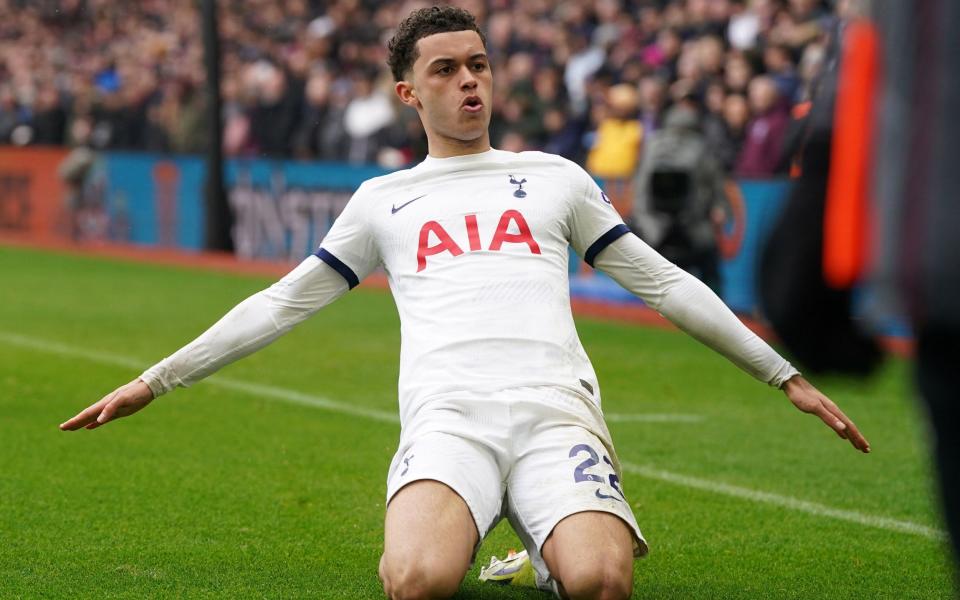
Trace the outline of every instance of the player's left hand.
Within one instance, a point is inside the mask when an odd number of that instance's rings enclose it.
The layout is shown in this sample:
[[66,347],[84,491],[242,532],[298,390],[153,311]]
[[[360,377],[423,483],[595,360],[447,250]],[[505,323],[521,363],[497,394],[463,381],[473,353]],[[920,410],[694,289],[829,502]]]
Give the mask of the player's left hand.
[[801,411],[816,415],[840,437],[849,441],[857,449],[865,453],[870,453],[869,443],[859,431],[854,423],[841,411],[837,405],[801,376],[797,375],[788,380],[781,388],[793,404]]

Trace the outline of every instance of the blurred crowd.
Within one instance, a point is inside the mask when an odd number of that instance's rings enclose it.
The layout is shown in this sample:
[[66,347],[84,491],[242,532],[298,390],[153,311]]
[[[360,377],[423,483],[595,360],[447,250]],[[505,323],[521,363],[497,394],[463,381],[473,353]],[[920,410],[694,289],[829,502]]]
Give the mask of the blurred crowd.
[[[494,119],[491,128],[493,146],[509,150],[542,149],[576,160],[604,179],[633,176],[645,144],[663,125],[668,107],[683,103],[698,114],[696,126],[725,173],[764,178],[788,170],[782,149],[790,143],[790,112],[807,100],[824,60],[826,45],[852,0],[467,0],[455,3],[475,13],[487,36],[495,77]],[[208,131],[200,12],[196,0],[0,0],[0,144],[48,144],[187,153],[204,152]],[[222,48],[223,145],[228,155],[338,160],[398,166],[418,160],[426,154],[426,141],[415,113],[402,109],[392,95],[393,83],[385,64],[387,41],[402,18],[427,2],[354,0],[221,0],[219,7]]]

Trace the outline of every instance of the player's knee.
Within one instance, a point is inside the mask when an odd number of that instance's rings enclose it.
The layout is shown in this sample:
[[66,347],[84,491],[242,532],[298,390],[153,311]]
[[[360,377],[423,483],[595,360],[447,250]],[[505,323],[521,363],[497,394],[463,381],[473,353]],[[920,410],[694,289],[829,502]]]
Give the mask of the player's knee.
[[621,600],[629,598],[632,592],[633,577],[632,570],[627,571],[614,564],[607,564],[584,565],[566,574],[561,581],[564,590],[571,600]]
[[416,561],[409,560],[399,565],[390,565],[381,559],[380,570],[380,576],[383,583],[385,593],[390,600],[436,600],[450,597],[459,589],[460,580],[458,576],[450,572],[435,561],[424,560]]

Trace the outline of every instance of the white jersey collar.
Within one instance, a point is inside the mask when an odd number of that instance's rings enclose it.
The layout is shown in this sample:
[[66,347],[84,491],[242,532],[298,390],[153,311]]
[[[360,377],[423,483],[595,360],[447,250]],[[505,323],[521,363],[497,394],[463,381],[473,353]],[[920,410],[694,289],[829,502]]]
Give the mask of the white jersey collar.
[[486,151],[470,154],[439,158],[428,155],[418,166],[429,168],[467,165],[485,161],[502,152],[491,147]]

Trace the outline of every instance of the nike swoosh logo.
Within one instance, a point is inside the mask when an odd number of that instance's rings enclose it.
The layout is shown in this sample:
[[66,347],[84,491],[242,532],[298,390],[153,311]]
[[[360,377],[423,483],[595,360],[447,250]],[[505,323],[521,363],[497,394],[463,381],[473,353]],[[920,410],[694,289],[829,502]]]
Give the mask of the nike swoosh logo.
[[598,488],[595,493],[596,497],[602,499],[613,499],[618,501],[622,501],[617,497],[612,495],[608,495],[601,493],[600,489]]
[[395,214],[402,209],[413,202],[422,198],[428,194],[424,194],[406,202],[398,206],[393,205],[391,209],[391,214]]

